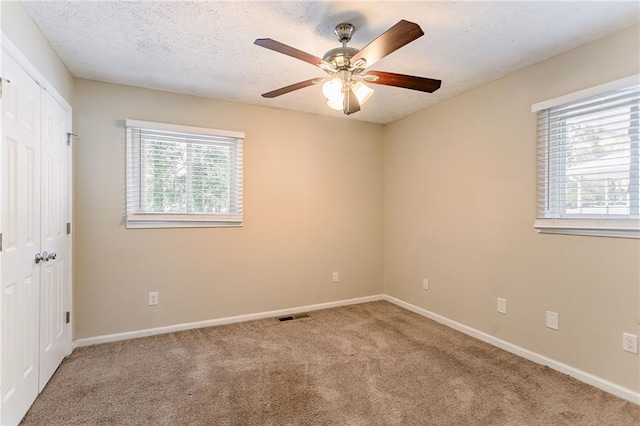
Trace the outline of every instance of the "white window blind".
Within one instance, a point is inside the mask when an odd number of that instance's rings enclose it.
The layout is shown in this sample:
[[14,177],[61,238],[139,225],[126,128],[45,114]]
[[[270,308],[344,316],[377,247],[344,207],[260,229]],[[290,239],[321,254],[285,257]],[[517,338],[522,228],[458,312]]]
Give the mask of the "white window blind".
[[243,133],[132,120],[127,120],[127,227],[235,226],[241,225],[243,218]]
[[582,233],[597,235],[599,229],[607,229],[610,236],[637,236],[640,229],[640,85],[633,83],[626,86],[538,110],[538,215],[537,228],[566,233]]

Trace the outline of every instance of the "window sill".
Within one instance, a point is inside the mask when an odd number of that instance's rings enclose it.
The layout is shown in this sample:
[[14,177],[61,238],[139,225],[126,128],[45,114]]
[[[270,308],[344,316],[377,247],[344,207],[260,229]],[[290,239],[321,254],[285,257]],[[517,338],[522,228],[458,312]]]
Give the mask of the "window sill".
[[640,220],[636,219],[537,219],[533,225],[539,233],[550,234],[556,234],[609,237],[628,238],[640,238]]
[[182,221],[180,222],[127,222],[126,227],[128,229],[149,229],[172,228],[199,228],[242,227],[244,223],[240,222],[194,222]]
[[226,216],[227,217],[208,218],[203,215],[196,215],[186,218],[179,215],[133,215],[126,218],[126,229],[143,229],[147,228],[151,229],[160,228],[199,228],[222,227],[243,227],[243,222],[241,218]]

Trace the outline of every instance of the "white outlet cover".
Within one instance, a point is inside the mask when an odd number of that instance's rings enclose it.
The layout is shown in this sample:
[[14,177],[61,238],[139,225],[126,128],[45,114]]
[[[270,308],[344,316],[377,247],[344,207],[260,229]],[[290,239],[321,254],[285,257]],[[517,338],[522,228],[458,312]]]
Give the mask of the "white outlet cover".
[[506,314],[507,312],[507,303],[506,299],[502,298],[497,298],[497,310],[499,313]]
[[339,276],[338,272],[334,272],[332,275],[332,280],[335,284],[336,283],[339,281]]
[[546,326],[551,329],[555,330],[559,330],[559,314],[555,312],[551,311],[546,311]]
[[638,354],[638,337],[635,335],[627,333],[623,333],[623,350],[629,352],[636,354]]
[[153,306],[158,305],[158,292],[149,292],[148,295],[148,306]]
[[428,290],[429,288],[429,286],[428,279],[424,278],[426,279],[423,279],[423,283],[422,284],[423,290]]

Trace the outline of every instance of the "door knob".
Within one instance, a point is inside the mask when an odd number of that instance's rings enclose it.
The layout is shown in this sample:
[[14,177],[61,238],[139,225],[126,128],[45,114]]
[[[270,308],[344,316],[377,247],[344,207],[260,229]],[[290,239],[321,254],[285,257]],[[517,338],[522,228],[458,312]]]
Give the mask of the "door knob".
[[56,259],[57,255],[55,252],[48,253],[47,251],[43,251],[42,253],[36,253],[35,258],[35,263],[37,264],[41,262],[47,262],[47,261]]

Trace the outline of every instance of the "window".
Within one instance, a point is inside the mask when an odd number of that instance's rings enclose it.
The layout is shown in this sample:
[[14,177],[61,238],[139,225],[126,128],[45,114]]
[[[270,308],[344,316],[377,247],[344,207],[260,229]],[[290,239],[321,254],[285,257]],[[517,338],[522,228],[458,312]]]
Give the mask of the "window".
[[241,226],[243,218],[242,206],[243,184],[243,133],[132,120],[126,120],[127,142],[127,185],[127,228]]
[[627,237],[640,238],[640,92],[639,75],[627,78],[535,105],[531,109],[538,114],[538,214],[535,226],[539,232]]

